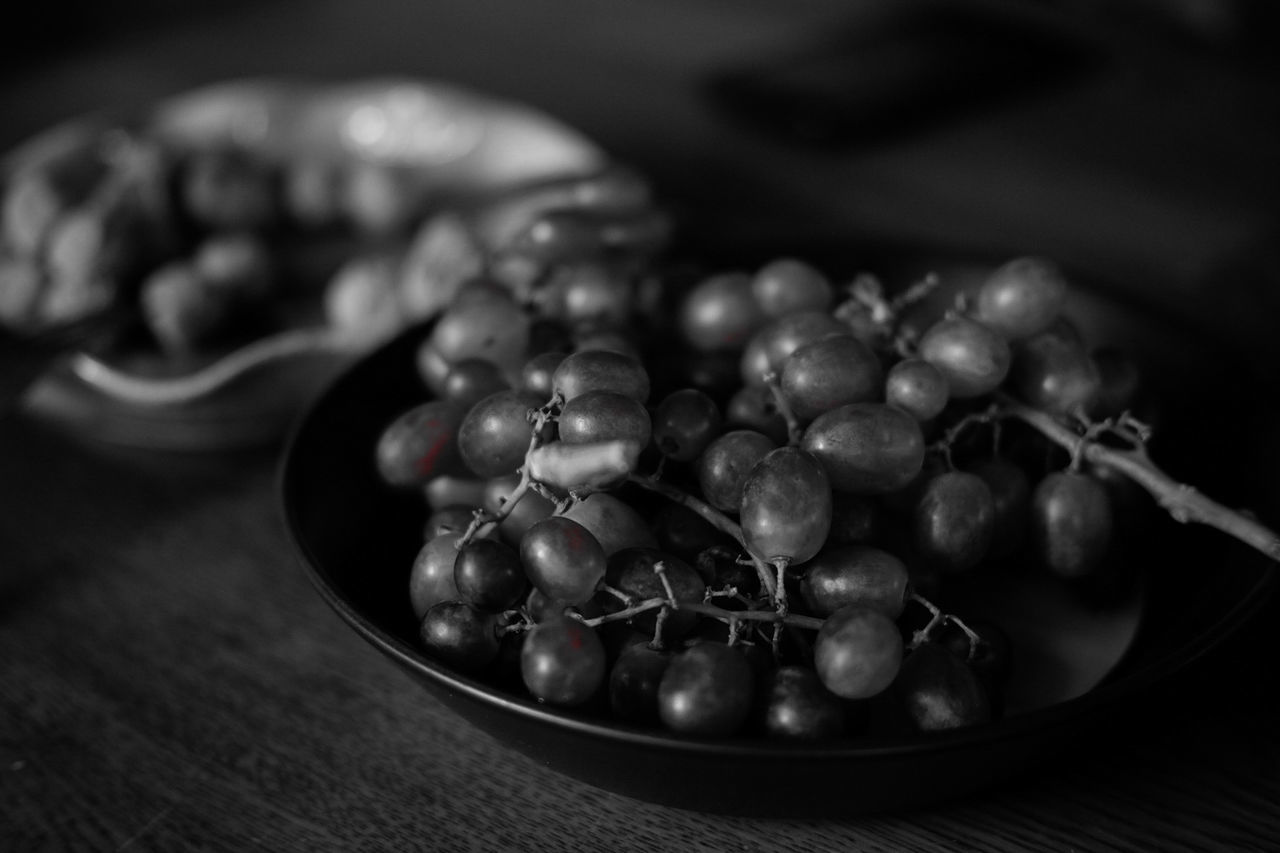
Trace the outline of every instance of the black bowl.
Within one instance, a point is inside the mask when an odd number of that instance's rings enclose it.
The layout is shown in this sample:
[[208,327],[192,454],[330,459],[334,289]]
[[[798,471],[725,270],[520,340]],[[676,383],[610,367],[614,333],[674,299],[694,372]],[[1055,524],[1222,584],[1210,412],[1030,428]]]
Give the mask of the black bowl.
[[[1091,689],[972,728],[932,734],[885,734],[805,747],[754,739],[700,740],[626,727],[586,712],[560,710],[451,670],[422,652],[407,598],[407,575],[420,543],[425,507],[420,495],[393,492],[380,481],[373,463],[373,447],[389,420],[427,396],[414,369],[414,350],[429,328],[420,325],[355,364],[320,397],[293,435],[282,469],[282,498],[291,536],[314,585],[343,620],[461,718],[549,767],[618,793],[683,808],[739,814],[837,816],[922,806],[984,789],[1045,764],[1045,760],[1141,721],[1141,711],[1189,685],[1267,600],[1275,581],[1268,560],[1213,530],[1178,525],[1157,512],[1150,534],[1126,547],[1141,579],[1141,619],[1118,659],[1102,661],[1106,673]],[[1250,432],[1244,371],[1221,371],[1223,357],[1245,365],[1231,342],[1209,341],[1184,321],[1117,300],[1108,291],[1086,287],[1072,297],[1081,321],[1103,339],[1121,341],[1145,361],[1158,394],[1169,401],[1152,454],[1178,462],[1172,473],[1219,496],[1264,510],[1270,495],[1249,483],[1248,449],[1261,439]],[[923,256],[902,257],[890,254],[873,261],[907,280],[919,270],[940,268]],[[1205,436],[1233,422],[1230,441],[1205,443]],[[961,281],[983,267],[961,264],[952,277]],[[1202,449],[1225,454],[1212,459]]]

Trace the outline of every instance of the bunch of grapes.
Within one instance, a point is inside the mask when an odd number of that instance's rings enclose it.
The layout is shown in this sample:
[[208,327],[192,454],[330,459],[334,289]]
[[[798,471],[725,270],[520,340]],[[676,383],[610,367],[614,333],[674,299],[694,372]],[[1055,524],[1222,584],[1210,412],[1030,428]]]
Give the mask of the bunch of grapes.
[[[447,303],[418,349],[417,368],[430,397],[386,426],[375,451],[379,473],[393,488],[422,490],[429,511],[420,552],[409,571],[408,596],[426,652],[453,668],[525,691],[541,703],[598,711],[625,722],[700,736],[832,737],[860,732],[877,706],[918,731],[978,724],[999,714],[1013,656],[1009,638],[997,623],[947,612],[933,602],[952,584],[993,571],[1043,572],[1072,584],[1110,571],[1118,507],[1112,497],[1116,470],[1155,490],[1174,491],[1145,456],[1146,425],[1131,414],[1139,387],[1137,365],[1115,350],[1092,350],[1066,314],[1069,286],[1059,267],[1038,257],[1013,258],[941,311],[923,309],[940,282],[930,276],[891,296],[876,278],[862,274],[844,288],[807,262],[782,257],[751,272],[715,272],[676,290],[658,272],[656,229],[595,211],[541,209]],[[1195,496],[1184,514],[1216,524],[1216,507]],[[1219,526],[1246,539],[1235,518]]]

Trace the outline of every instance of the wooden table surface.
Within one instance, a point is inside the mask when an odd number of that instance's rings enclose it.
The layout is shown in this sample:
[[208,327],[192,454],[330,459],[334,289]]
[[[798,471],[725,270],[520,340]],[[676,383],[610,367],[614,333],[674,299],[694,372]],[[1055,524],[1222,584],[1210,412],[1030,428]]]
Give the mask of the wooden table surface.
[[[1280,669],[1274,605],[1218,665],[1216,689],[1183,697],[1119,739],[1081,744],[1067,759],[980,797],[916,813],[823,821],[726,818],[654,806],[590,788],[513,753],[437,704],[343,624],[312,589],[285,535],[276,486],[279,446],[195,455],[126,448],[57,429],[23,411],[0,421],[0,850],[797,850],[1280,850]],[[392,73],[448,79],[536,105],[581,128],[619,156],[638,165],[704,222],[721,216],[727,237],[741,238],[800,233],[871,235],[1018,251],[1032,248],[1163,289],[1171,303],[1192,312],[1211,298],[1213,277],[1242,258],[1264,275],[1280,197],[1276,86],[1255,76],[1158,53],[1054,98],[958,123],[883,149],[817,154],[745,134],[710,111],[693,84],[707,71],[750,59],[846,13],[850,3],[705,0],[416,3],[409,0],[272,3],[115,35],[100,44],[29,61],[0,78],[0,141],[7,145],[55,121],[97,108],[129,108],[200,84],[235,77],[286,74],[338,79]],[[1246,334],[1266,331],[1276,317],[1253,304],[1213,306]]]

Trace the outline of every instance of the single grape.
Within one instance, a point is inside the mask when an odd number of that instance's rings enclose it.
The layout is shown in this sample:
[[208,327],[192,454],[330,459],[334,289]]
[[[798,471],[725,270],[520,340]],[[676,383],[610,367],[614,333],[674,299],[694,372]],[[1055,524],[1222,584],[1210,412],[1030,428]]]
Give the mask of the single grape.
[[450,401],[432,400],[414,407],[395,418],[380,434],[375,452],[377,470],[384,482],[397,487],[417,487],[438,476],[460,471],[458,438],[466,409]]
[[544,351],[530,358],[522,368],[518,387],[522,390],[530,392],[543,400],[549,400],[553,392],[553,378],[555,371],[566,357],[566,353],[555,351]]
[[918,344],[919,357],[937,367],[947,379],[949,396],[958,399],[977,397],[994,391],[1005,379],[1010,369],[1011,353],[1008,342],[995,331],[972,319],[957,315],[944,318],[935,323],[924,332]]
[[1013,669],[1013,645],[1008,633],[989,619],[966,617],[963,623],[980,638],[977,643],[972,642],[968,635],[950,622],[937,635],[936,642],[945,647],[972,669],[983,686],[994,713],[998,705],[1002,690],[1007,683]]
[[596,538],[607,556],[629,547],[656,547],[657,543],[648,523],[635,509],[613,494],[606,492],[596,492],[574,501],[561,515],[579,523]]
[[630,723],[644,725],[656,725],[659,721],[658,693],[660,684],[672,657],[669,652],[654,649],[644,642],[630,644],[624,649],[612,666],[609,676],[609,691],[610,707],[618,718]]
[[444,379],[442,396],[463,405],[470,406],[495,393],[508,389],[508,383],[501,369],[491,361],[478,358],[467,358],[452,364]]
[[806,564],[799,588],[806,604],[816,616],[825,617],[848,605],[860,605],[881,611],[894,620],[904,610],[908,591],[908,571],[902,560],[885,550],[865,545],[852,545],[822,550]]
[[1141,369],[1131,354],[1117,347],[1102,347],[1092,352],[1092,360],[1098,374],[1098,387],[1088,402],[1088,414],[1095,419],[1114,417],[1134,409],[1142,383]]
[[796,665],[787,665],[778,668],[769,675],[762,692],[762,705],[763,729],[766,736],[774,738],[805,740],[836,737],[844,733],[845,721],[844,703],[824,686],[814,670]]
[[588,444],[609,441],[625,441],[642,448],[648,445],[652,432],[651,418],[645,406],[632,397],[607,390],[594,390],[575,396],[563,405],[558,422],[560,440],[568,444]]
[[679,733],[707,736],[730,736],[742,729],[751,712],[755,688],[755,675],[746,658],[735,648],[716,642],[701,642],[673,656],[662,676],[658,693],[659,718],[667,727]]
[[926,484],[913,513],[912,525],[914,547],[930,565],[945,571],[958,572],[973,568],[985,558],[990,548],[995,527],[995,506],[991,491],[984,480],[975,474],[962,471],[948,471],[933,478]]
[[416,555],[409,577],[409,599],[416,618],[421,620],[429,609],[440,602],[458,600],[460,596],[455,579],[455,564],[458,553],[457,544],[461,537],[460,533],[439,536],[425,542]]
[[878,400],[885,380],[879,360],[869,347],[850,335],[833,335],[799,347],[783,363],[780,380],[781,389],[794,414],[804,424],[821,414],[844,404]]
[[826,688],[841,698],[857,700],[868,698],[884,691],[897,676],[903,655],[903,644],[901,634],[894,620],[880,610],[860,605],[847,605],[828,617],[815,637],[813,650],[815,670]]
[[743,489],[748,475],[757,463],[778,446],[773,440],[753,430],[738,429],[727,432],[713,440],[696,460],[695,471],[703,498],[714,507],[726,512],[737,513],[741,508]]
[[521,674],[525,686],[537,700],[559,706],[574,706],[583,704],[593,697],[604,683],[607,665],[605,649],[595,630],[576,619],[561,615],[539,622],[527,631],[521,652]]
[[650,389],[649,375],[643,365],[635,357],[607,350],[586,350],[572,353],[565,357],[553,373],[552,382],[554,391],[560,394],[566,402],[589,391],[602,390],[625,395],[641,403],[646,402]]
[[762,266],[751,279],[751,291],[762,312],[771,318],[804,311],[821,311],[829,309],[834,295],[834,290],[826,275],[811,265],[796,258],[779,258]]
[[946,377],[937,367],[921,358],[908,357],[897,362],[889,369],[885,383],[885,399],[887,404],[901,409],[922,422],[932,420],[944,410],[949,400],[948,382]]
[[264,240],[252,233],[215,234],[204,239],[196,248],[191,260],[196,273],[206,285],[222,291],[235,300],[246,303],[259,303],[268,298],[275,282],[276,274],[270,250]]
[[384,238],[401,235],[409,229],[419,214],[419,189],[415,182],[407,180],[408,174],[404,168],[371,159],[352,158],[346,162],[345,177],[341,189],[342,207],[346,217],[356,228],[372,238]]
[[511,238],[508,249],[541,264],[551,265],[600,256],[604,247],[600,230],[592,220],[579,211],[567,209],[554,209],[542,212]]
[[791,565],[802,563],[816,554],[826,539],[831,523],[832,495],[826,472],[814,457],[803,449],[787,446],[770,451],[751,469],[743,483],[740,522],[744,543],[753,553],[769,562],[782,560]]
[[974,305],[976,318],[1011,341],[1027,338],[1045,330],[1057,319],[1066,303],[1068,292],[1067,280],[1060,268],[1052,262],[1040,257],[1022,257],[1011,260],[994,271],[979,288]]
[[1038,558],[1054,574],[1068,579],[1080,578],[1091,574],[1099,568],[1107,554],[1112,536],[1113,520],[1110,498],[1105,486],[1087,474],[1072,470],[1050,473],[1037,484],[1032,497],[1032,538]]
[[678,321],[683,339],[695,349],[705,351],[740,350],[765,320],[765,315],[753,295],[750,276],[740,272],[714,274],[701,281],[690,290],[681,303]]
[[835,489],[856,494],[872,495],[893,492],[906,486],[921,470],[925,454],[925,443],[919,422],[906,412],[880,403],[852,403],[834,409],[819,416],[805,429],[800,445],[821,463]]
[[631,278],[620,270],[599,262],[578,262],[558,265],[540,293],[543,297],[540,303],[547,315],[560,320],[570,327],[588,325],[599,328],[621,327],[630,322],[635,299],[634,284]]
[[511,608],[524,596],[529,584],[518,554],[513,548],[496,539],[476,538],[461,548],[455,561],[454,572],[455,583],[462,599],[481,610],[502,611]]
[[764,384],[766,376],[780,371],[788,357],[801,347],[833,335],[849,335],[849,328],[826,311],[802,311],[773,319],[760,328],[748,341],[740,359],[740,370],[743,383],[747,386]]
[[574,604],[584,602],[591,598],[600,582],[604,578],[607,565],[607,558],[598,540],[582,525],[571,519],[553,515],[532,524],[520,542],[520,555],[530,582],[550,598]]
[[142,312],[147,328],[164,351],[177,354],[188,353],[207,348],[224,333],[231,314],[231,305],[224,295],[206,286],[187,261],[176,261],[161,266],[149,273],[142,282],[140,297]]
[[985,691],[974,672],[959,658],[946,648],[936,643],[924,643],[909,653],[903,663],[893,690],[901,700],[908,716],[920,731],[939,731],[983,723],[991,719],[990,703]]
[[749,429],[767,436],[779,445],[788,443],[788,424],[778,407],[772,390],[764,384],[744,386],[733,393],[726,405],[725,414],[726,423],[729,427]]
[[1089,407],[1101,389],[1101,375],[1077,328],[1065,319],[1059,319],[1049,328],[1020,342],[1014,349],[1010,380],[1013,392],[1026,403],[1054,414],[1065,415],[1082,412]]
[[449,366],[469,358],[479,358],[492,362],[503,370],[517,375],[526,358],[531,329],[531,319],[518,304],[509,297],[456,300],[440,314],[425,344]]
[[[651,548],[627,548],[617,552],[609,558],[604,579],[610,586],[628,595],[636,602],[654,598],[666,598],[668,583],[677,602],[702,602],[706,587],[704,581],[690,565],[676,556]],[[668,609],[663,625],[663,639],[669,641],[677,639],[689,633],[697,623],[700,616],[692,611],[680,609]],[[629,620],[631,625],[641,632],[651,636],[656,629],[657,611],[646,611]],[[623,605],[611,596],[602,599],[607,610],[619,611]],[[655,567],[662,565],[662,577]]]
[[445,601],[432,606],[423,617],[420,627],[420,638],[427,651],[448,665],[464,672],[475,673],[487,668],[498,657],[499,639],[497,632],[497,614],[479,609],[462,601]]
[[532,428],[528,419],[528,412],[542,404],[537,397],[527,392],[509,389],[491,394],[473,405],[467,412],[458,428],[457,447],[463,461],[470,470],[479,477],[495,477],[515,471],[523,462],[530,443]]
[[682,388],[667,394],[655,409],[652,420],[653,440],[658,449],[664,456],[679,461],[688,462],[696,458],[719,432],[723,421],[719,408],[709,395],[695,388]]

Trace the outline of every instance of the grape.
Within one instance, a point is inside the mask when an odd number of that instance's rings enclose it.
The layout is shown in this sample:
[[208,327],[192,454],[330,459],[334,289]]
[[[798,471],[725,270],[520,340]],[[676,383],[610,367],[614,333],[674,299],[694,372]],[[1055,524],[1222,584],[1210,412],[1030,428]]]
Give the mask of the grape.
[[545,311],[549,316],[562,320],[568,327],[587,325],[599,328],[621,327],[631,320],[634,286],[631,279],[617,270],[598,262],[580,263],[561,266],[542,290]]
[[491,394],[474,405],[468,410],[457,431],[457,448],[465,465],[479,477],[494,477],[512,472],[522,464],[529,446],[532,430],[527,413],[541,404],[538,398],[526,392],[509,389]]
[[593,390],[576,396],[564,404],[558,420],[560,440],[568,444],[585,444],[609,441],[625,441],[642,448],[649,444],[652,429],[650,416],[643,404],[629,396],[605,390]]
[[678,319],[684,340],[694,348],[701,351],[735,350],[742,348],[766,318],[752,293],[751,279],[747,274],[735,272],[715,275],[701,281],[691,289],[682,302]]
[[958,572],[974,567],[988,554],[995,528],[995,505],[990,489],[982,478],[970,472],[949,471],[933,478],[927,483],[914,511],[913,526],[915,547],[926,561],[942,570]]
[[890,685],[898,673],[903,654],[902,638],[896,623],[881,611],[861,605],[846,605],[827,618],[814,641],[814,666],[824,686],[833,693],[845,699],[865,699],[880,693]]
[[743,489],[748,475],[757,463],[777,447],[777,443],[770,438],[756,431],[739,429],[727,432],[712,441],[696,461],[696,473],[700,489],[705,500],[715,508],[736,514],[741,508]]
[[428,506],[435,511],[444,507],[460,505],[471,507],[477,507],[483,504],[486,485],[485,480],[469,476],[440,475],[431,479],[421,487]]
[[1141,369],[1128,354],[1114,347],[1102,347],[1092,353],[1092,361],[1098,373],[1098,387],[1088,401],[1088,414],[1095,419],[1114,417],[1134,408],[1142,382]]
[[1019,343],[1015,348],[1010,378],[1013,391],[1024,401],[1033,406],[1058,415],[1076,414],[1088,408],[1101,389],[1101,376],[1077,329],[1066,320],[1058,320],[1049,328]]
[[804,424],[825,412],[848,403],[868,402],[878,398],[882,390],[883,374],[879,359],[865,344],[850,335],[835,335],[801,346],[784,362],[780,380],[781,389],[794,414]]
[[907,599],[908,573],[904,563],[891,553],[871,546],[854,545],[824,550],[807,563],[800,587],[805,603],[814,614],[825,617],[848,605],[860,605],[878,610],[895,619],[901,614]]
[[358,228],[374,238],[392,236],[407,229],[418,211],[418,189],[413,182],[406,180],[405,170],[388,164],[367,159],[354,159],[345,170],[345,180],[341,188],[342,205],[348,219]]
[[607,565],[607,558],[599,542],[585,527],[573,520],[554,515],[533,523],[520,541],[520,556],[530,581],[547,597],[573,604],[584,602],[591,598],[600,582],[604,578]]
[[824,686],[813,670],[795,665],[781,666],[771,673],[763,691],[763,728],[766,736],[787,739],[814,739],[836,737],[843,733],[845,714],[843,703]]
[[267,225],[276,215],[271,177],[264,163],[243,151],[228,147],[201,150],[192,154],[184,165],[180,179],[180,199],[188,215],[199,224],[210,229],[230,231],[259,229]]
[[478,609],[462,601],[445,601],[432,606],[423,617],[420,627],[420,638],[425,648],[448,665],[464,672],[473,673],[483,670],[497,658],[499,649],[496,614]]
[[565,358],[567,354],[556,351],[546,351],[534,356],[528,360],[522,368],[518,387],[533,394],[544,400],[548,400],[554,391],[552,378],[556,369]]
[[906,486],[922,469],[925,453],[924,439],[919,423],[905,412],[881,403],[852,403],[834,409],[819,416],[805,429],[800,445],[820,462],[835,489],[856,494],[872,495],[893,492]]
[[751,279],[751,293],[764,314],[774,318],[803,311],[824,310],[830,307],[833,297],[833,289],[830,282],[824,274],[804,261],[792,258],[779,258],[761,267]]
[[531,321],[518,304],[509,298],[488,298],[472,300],[456,300],[439,316],[425,344],[447,364],[451,365],[468,358],[480,358],[491,362],[503,369],[517,374],[525,360],[531,331]]
[[974,672],[946,648],[934,643],[926,643],[913,650],[904,660],[894,689],[901,699],[909,718],[921,731],[938,731],[986,722],[991,718],[991,710],[985,691]]
[[1038,483],[1032,495],[1032,537],[1038,557],[1052,574],[1071,579],[1089,575],[1099,567],[1108,550],[1112,533],[1112,512],[1110,498],[1105,487],[1095,479],[1082,472],[1068,470],[1051,473]]
[[949,396],[959,399],[977,397],[994,391],[1005,379],[1010,369],[1011,355],[1009,344],[998,333],[976,321],[962,316],[950,316],[939,321],[926,330],[918,344],[919,356],[936,367],[947,379]]
[[559,706],[574,706],[583,704],[593,697],[604,682],[607,664],[604,646],[594,630],[576,619],[560,615],[536,624],[527,631],[521,652],[521,671],[523,682],[531,694],[540,701]]
[[1023,257],[1012,260],[995,270],[981,285],[976,298],[975,311],[977,319],[1010,340],[1027,338],[1046,330],[1060,314],[1066,302],[1068,287],[1065,276],[1057,266],[1046,259],[1035,257]]
[[463,405],[470,406],[491,395],[508,388],[508,384],[500,368],[491,361],[477,358],[467,358],[453,364],[444,378],[442,396]]
[[528,589],[528,581],[518,555],[514,549],[498,540],[482,538],[472,540],[459,550],[454,566],[455,583],[462,599],[481,610],[500,611],[513,607]]
[[223,295],[205,286],[192,266],[186,261],[176,261],[152,271],[142,283],[140,297],[143,316],[150,331],[164,350],[171,353],[187,353],[205,348],[224,332],[230,313],[230,303]]
[[574,502],[562,515],[582,525],[597,539],[606,555],[610,556],[624,548],[639,547],[657,547],[655,537],[643,517],[629,505],[614,495],[607,492],[596,492]]
[[572,353],[565,357],[553,374],[552,381],[553,389],[567,402],[584,393],[600,390],[626,395],[641,403],[646,403],[650,389],[650,380],[647,372],[638,360],[625,354],[603,350],[587,350]]
[[741,377],[745,385],[763,385],[767,375],[780,371],[787,358],[803,346],[833,335],[848,335],[850,329],[826,311],[803,311],[773,319],[761,328],[751,337],[741,355],[740,366]]
[[632,723],[650,725],[659,723],[658,691],[663,676],[671,660],[671,653],[652,648],[644,643],[635,643],[626,647],[612,666],[609,677],[609,696],[611,709],[622,720]]
[[709,736],[728,736],[736,733],[744,726],[752,708],[755,685],[755,675],[745,657],[734,648],[715,642],[701,642],[673,656],[662,676],[658,693],[659,717],[665,725],[676,732]]
[[885,398],[887,403],[905,411],[920,421],[928,421],[938,416],[945,408],[949,400],[948,381],[941,371],[931,363],[919,358],[906,358],[892,365],[888,372],[885,384]]
[[457,472],[459,459],[458,436],[466,411],[463,407],[446,400],[433,400],[416,406],[397,417],[381,433],[375,451],[377,470],[384,481],[393,486],[402,487],[419,486],[435,477]]
[[593,222],[578,211],[564,209],[543,211],[521,231],[513,236],[508,249],[541,264],[552,264],[599,255],[604,248],[600,230]]
[[726,405],[725,420],[730,427],[746,428],[767,436],[777,444],[785,444],[788,440],[788,426],[785,418],[777,407],[773,392],[768,386],[762,384],[742,387],[733,394]]
[[749,472],[743,486],[740,521],[743,538],[748,549],[768,562],[783,560],[790,564],[802,563],[815,555],[826,539],[831,522],[832,496],[826,473],[815,458],[804,450],[787,446],[770,451]]
[[672,392],[661,401],[655,410],[652,419],[653,439],[660,452],[667,457],[679,461],[689,462],[696,458],[719,431],[722,423],[722,417],[716,403],[703,391],[693,388],[683,388]]
[[454,535],[448,534],[436,537],[424,543],[418,552],[412,567],[409,580],[409,599],[415,615],[420,621],[429,609],[440,602],[457,600],[460,596],[455,579],[455,568],[458,551],[456,547],[461,538],[461,533]]
[[947,624],[937,637],[937,642],[945,647],[972,669],[984,688],[994,711],[996,699],[1009,678],[1013,667],[1013,645],[1008,633],[995,623],[986,619],[965,617],[965,625],[979,636],[979,642],[973,643],[967,634],[952,624]]

